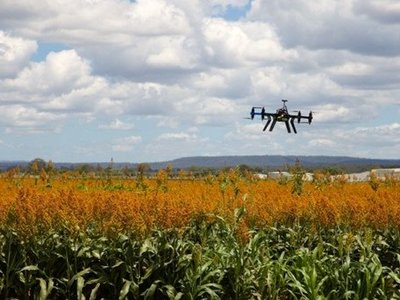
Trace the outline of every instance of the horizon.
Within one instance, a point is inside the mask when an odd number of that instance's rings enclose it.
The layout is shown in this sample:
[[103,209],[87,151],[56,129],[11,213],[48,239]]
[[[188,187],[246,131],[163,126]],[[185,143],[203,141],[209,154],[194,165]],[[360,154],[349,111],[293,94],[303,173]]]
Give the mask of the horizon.
[[[128,161],[151,162],[198,156],[289,155],[368,157],[376,159],[398,159],[400,145],[400,10],[392,0],[325,0],[313,3],[303,0],[221,0],[201,1],[163,0],[111,1],[101,0],[41,1],[0,1],[0,105],[2,112],[0,123],[0,160],[33,160],[36,156],[69,163],[109,161]],[[268,113],[282,107],[281,99],[288,99],[288,111],[299,110],[306,116],[310,110],[315,112],[312,124],[296,124],[298,134],[288,134],[283,123],[278,123],[273,132],[264,132],[261,120],[245,120],[253,106],[265,106]]]
[[363,160],[370,160],[393,161],[400,161],[400,158],[387,158],[365,157],[338,155],[295,155],[291,154],[287,155],[277,154],[268,154],[264,155],[262,154],[260,155],[222,155],[216,156],[212,155],[196,156],[187,156],[164,160],[154,161],[116,161],[112,158],[107,161],[79,161],[75,162],[69,161],[57,161],[40,157],[36,157],[28,160],[16,159],[18,160],[1,160],[0,158],[0,163],[6,163],[21,162],[28,163],[36,159],[40,159],[47,163],[47,162],[51,161],[56,164],[109,164],[112,159],[112,163],[119,164],[127,164],[156,163],[166,163],[184,159],[205,158],[232,158],[255,157],[268,157],[299,158],[315,158],[319,157],[324,158],[341,158]]

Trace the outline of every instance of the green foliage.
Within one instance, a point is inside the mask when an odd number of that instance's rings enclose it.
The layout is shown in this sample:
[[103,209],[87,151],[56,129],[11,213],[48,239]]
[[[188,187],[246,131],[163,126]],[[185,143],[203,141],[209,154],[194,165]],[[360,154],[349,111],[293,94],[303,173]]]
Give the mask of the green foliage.
[[95,226],[84,231],[72,232],[66,229],[39,234],[30,238],[23,238],[9,228],[0,232],[0,299],[162,299],[400,299],[400,256],[398,252],[400,245],[400,233],[397,229],[375,230],[368,229],[356,230],[337,228],[311,228],[304,224],[297,223],[290,227],[281,225],[250,231],[247,240],[240,236],[240,226],[245,209],[240,208],[235,211],[234,221],[230,223],[217,216],[199,215],[183,233],[172,230],[155,230],[144,236],[129,232],[107,236],[96,231]]

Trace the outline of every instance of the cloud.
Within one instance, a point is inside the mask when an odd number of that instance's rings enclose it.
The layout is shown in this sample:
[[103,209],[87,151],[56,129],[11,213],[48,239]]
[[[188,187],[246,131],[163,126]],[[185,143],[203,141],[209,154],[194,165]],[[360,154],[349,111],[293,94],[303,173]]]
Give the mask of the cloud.
[[106,129],[123,130],[129,130],[134,128],[134,125],[129,123],[126,123],[122,121],[117,118],[118,119],[116,119],[108,124],[103,124],[99,125],[99,128]]
[[[55,38],[61,38],[72,43],[93,41],[98,38],[97,43],[130,42],[129,35],[154,35],[179,34],[186,31],[190,28],[184,12],[172,3],[158,0],[150,1],[141,0],[133,2],[120,0],[114,1],[92,1],[86,0],[82,1],[76,0],[68,1],[68,5],[62,1],[42,1],[34,5],[28,0],[16,2],[8,0],[2,1],[0,16],[2,20],[0,24],[3,28],[9,28],[22,35],[30,35],[35,37],[39,35],[48,39]],[[26,29],[24,25],[28,22],[31,27]]]
[[[278,29],[278,33],[285,45],[292,48],[302,46],[311,49],[342,49],[366,55],[374,55],[397,56],[400,49],[399,36],[393,36],[393,32],[400,30],[399,24],[394,23],[383,26],[377,26],[375,21],[365,17],[365,6],[361,5],[364,11],[361,15],[359,4],[362,1],[354,0],[353,1],[343,0],[338,1],[332,0],[325,0],[314,3],[304,0],[294,2],[289,0],[274,0],[270,1],[256,0],[252,3],[251,12],[248,13],[249,20],[260,21],[265,21],[274,25]],[[384,1],[385,12],[390,7],[395,7],[387,1]],[[383,18],[392,18],[389,14],[384,14]],[[370,4],[376,1],[367,1]]]
[[170,141],[183,141],[187,142],[189,141],[196,140],[197,138],[196,134],[191,134],[184,132],[179,132],[175,133],[164,133],[160,135],[157,139],[157,140]]
[[31,56],[37,49],[37,44],[35,41],[11,36],[0,30],[0,78],[10,78],[16,75],[20,69],[28,64],[29,60]]
[[212,63],[224,67],[231,67],[243,65],[262,64],[280,61],[290,60],[296,57],[296,50],[285,50],[280,44],[279,40],[272,28],[269,24],[258,22],[228,22],[222,19],[207,19],[203,26],[204,33],[207,44],[207,53]]
[[219,5],[222,6],[233,6],[242,7],[248,4],[249,2],[249,0],[213,0],[209,2],[211,2],[213,6]]
[[273,132],[262,132],[263,125],[257,122],[249,124],[236,124],[233,130],[227,133],[224,137],[224,141],[230,144],[234,144],[236,153],[272,154],[293,155],[330,155],[387,158],[398,158],[397,150],[400,145],[400,138],[398,134],[400,127],[400,123],[394,123],[376,126],[364,127],[351,127],[338,126],[330,128],[324,128],[315,124],[309,126],[306,124],[297,126],[298,132],[297,136],[293,134],[288,135],[282,123],[277,124]]
[[129,152],[133,151],[134,147],[142,141],[142,137],[140,136],[127,136],[129,137],[120,138],[115,140],[112,145],[112,151],[117,152]]
[[83,59],[77,54],[75,50],[67,50],[56,53],[52,52],[48,54],[45,61],[38,63],[34,62],[17,74],[16,78],[12,79],[8,79],[3,82],[3,87],[6,89],[17,89],[22,92],[29,94],[33,93],[42,95],[59,94],[63,94],[72,90],[81,88],[86,86],[94,79],[90,77],[90,68],[88,62]]
[[[17,5],[7,0],[0,5],[0,28],[5,28],[19,35],[48,42],[59,42],[74,48],[82,56],[95,62],[95,73],[139,79],[160,77],[165,79],[171,77],[166,73],[175,71],[177,76],[194,68],[198,65],[202,50],[200,41],[194,37],[193,21],[188,18],[194,14],[190,12],[191,7],[179,1],[165,1],[159,0],[149,1],[141,0],[132,2],[120,0],[114,1],[84,1],[74,0],[67,3],[60,1],[44,1],[32,7],[29,1],[23,1]],[[27,7],[33,8],[30,12]]]
[[78,55],[75,50],[68,50],[55,53],[53,52],[49,53],[44,61],[40,62],[32,62],[19,71],[14,78],[7,78],[0,81],[0,103],[6,113],[6,117],[3,120],[4,125],[9,128],[17,127],[21,128],[25,127],[32,131],[36,127],[42,129],[47,127],[51,131],[50,123],[54,123],[69,116],[76,114],[85,114],[94,112],[99,94],[108,87],[108,83],[105,79],[91,75],[91,69],[89,63]]
[[[128,81],[111,81],[103,77],[94,75],[89,61],[79,56],[75,49],[49,53],[44,61],[31,63],[23,69],[13,78],[0,80],[0,103],[10,111],[15,110],[14,114],[18,114],[19,110],[34,111],[53,118],[46,117],[41,120],[33,118],[30,126],[34,126],[34,121],[41,125],[64,116],[82,115],[86,117],[95,118],[101,116],[142,115],[146,114],[155,115],[166,115],[174,110],[174,99],[184,97],[187,92],[178,86],[173,87],[150,82],[144,83]],[[125,123],[115,122],[114,127],[126,127]],[[16,122],[15,118],[7,118],[5,122]],[[7,124],[12,127],[16,124]]]
[[376,21],[384,23],[400,23],[400,3],[390,0],[356,0],[354,4],[355,11],[359,13],[363,14],[371,18]]
[[[47,112],[41,112],[34,108],[25,107],[20,105],[11,105],[9,106],[0,106],[2,111],[2,118],[0,124],[6,127],[6,132],[29,133],[36,133],[46,131],[57,131],[59,126],[59,122],[66,118],[64,115],[58,115]],[[57,125],[51,128],[46,125],[50,122],[55,122]]]

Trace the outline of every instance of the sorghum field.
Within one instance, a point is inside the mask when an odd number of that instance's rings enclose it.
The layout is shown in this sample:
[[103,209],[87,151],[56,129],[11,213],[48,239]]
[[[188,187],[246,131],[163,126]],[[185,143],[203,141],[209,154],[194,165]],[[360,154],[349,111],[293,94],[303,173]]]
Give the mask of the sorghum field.
[[350,183],[341,177],[332,180],[324,175],[316,174],[313,182],[303,182],[302,178],[294,176],[291,180],[260,180],[234,169],[219,174],[195,178],[186,173],[171,179],[167,170],[162,170],[152,178],[138,176],[130,178],[116,177],[99,178],[94,176],[65,173],[51,176],[44,174],[37,178],[19,175],[11,171],[0,177],[0,299],[7,299],[400,299],[400,182],[390,178],[382,181],[372,177],[369,182]]

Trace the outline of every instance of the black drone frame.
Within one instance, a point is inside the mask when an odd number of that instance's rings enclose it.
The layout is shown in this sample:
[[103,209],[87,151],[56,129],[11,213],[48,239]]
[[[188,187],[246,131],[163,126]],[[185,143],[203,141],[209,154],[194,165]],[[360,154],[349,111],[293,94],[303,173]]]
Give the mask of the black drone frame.
[[[297,131],[295,125],[295,120],[298,123],[306,123],[311,124],[313,117],[313,113],[314,112],[310,111],[308,116],[303,116],[300,111],[297,111],[297,114],[290,114],[286,106],[286,102],[289,100],[282,100],[283,104],[283,107],[277,110],[276,113],[269,113],[265,111],[265,107],[252,107],[250,114],[250,119],[254,119],[255,116],[260,115],[262,121],[266,119],[267,121],[263,129],[264,132],[268,127],[271,124],[269,131],[273,130],[277,122],[284,122],[286,126],[288,133],[291,133],[291,128],[296,135]],[[305,122],[301,121],[305,119]]]

